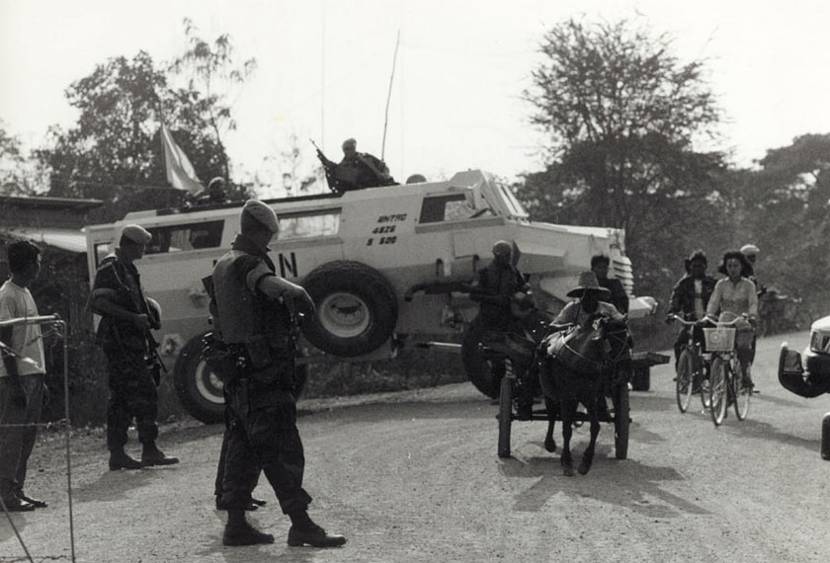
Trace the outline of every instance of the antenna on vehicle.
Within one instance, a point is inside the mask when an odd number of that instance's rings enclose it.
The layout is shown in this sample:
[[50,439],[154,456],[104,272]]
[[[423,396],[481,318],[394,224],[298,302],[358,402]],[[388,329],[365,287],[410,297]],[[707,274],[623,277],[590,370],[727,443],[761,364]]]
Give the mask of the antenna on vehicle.
[[321,85],[321,105],[320,109],[321,131],[321,145],[325,148],[325,50],[326,28],[326,9],[325,2],[321,2]]
[[389,108],[391,99],[392,89],[396,65],[400,39],[400,28],[398,28],[395,47],[393,57],[393,63],[390,78],[387,98],[385,110],[384,126],[383,131],[381,156],[381,160],[385,160],[385,145],[387,132]]

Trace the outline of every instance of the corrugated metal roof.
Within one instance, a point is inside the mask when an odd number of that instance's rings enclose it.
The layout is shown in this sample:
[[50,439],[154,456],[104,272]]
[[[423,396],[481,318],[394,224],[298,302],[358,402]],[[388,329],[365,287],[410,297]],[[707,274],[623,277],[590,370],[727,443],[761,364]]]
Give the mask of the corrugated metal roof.
[[7,227],[0,228],[0,232],[5,232],[15,237],[28,239],[36,243],[43,244],[72,252],[81,253],[86,252],[86,236],[81,230],[75,229],[45,228],[23,227]]

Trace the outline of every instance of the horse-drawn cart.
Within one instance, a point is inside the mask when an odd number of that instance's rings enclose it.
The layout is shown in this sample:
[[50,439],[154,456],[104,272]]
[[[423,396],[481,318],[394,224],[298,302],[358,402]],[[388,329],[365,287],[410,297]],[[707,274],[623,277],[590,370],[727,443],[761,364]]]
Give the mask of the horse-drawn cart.
[[[578,426],[591,419],[591,412],[564,412],[562,407],[565,402],[556,396],[562,392],[546,382],[548,378],[539,376],[540,370],[561,369],[565,368],[544,357],[544,346],[531,334],[497,333],[480,345],[489,362],[505,362],[505,374],[500,383],[498,423],[499,427],[498,442],[498,455],[503,458],[511,456],[511,427],[515,420],[548,421],[548,427],[545,442],[546,449],[551,452],[556,451],[556,444],[553,438],[553,429],[557,420]],[[631,361],[621,361],[615,363],[607,372],[598,376],[598,384],[602,390],[596,415],[599,422],[614,423],[615,453],[617,459],[627,459],[630,417],[629,386],[631,375]],[[518,399],[522,392],[521,386],[530,384],[535,386],[540,382],[545,398],[545,407],[532,410],[530,418],[519,416]],[[616,354],[621,355],[622,348],[627,346],[627,331],[623,331],[624,336],[617,336]],[[527,377],[520,377],[523,370],[531,370]],[[607,405],[607,397],[611,400],[611,407]],[[576,405],[567,405],[575,411]],[[534,389],[535,396],[539,389]]]

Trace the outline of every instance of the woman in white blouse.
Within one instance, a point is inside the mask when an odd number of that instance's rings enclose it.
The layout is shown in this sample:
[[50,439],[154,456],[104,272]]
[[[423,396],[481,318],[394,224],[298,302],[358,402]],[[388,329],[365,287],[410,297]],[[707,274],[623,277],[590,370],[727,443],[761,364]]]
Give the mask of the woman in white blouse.
[[[727,322],[746,315],[748,320],[739,319],[735,326],[739,333],[753,332],[758,316],[758,300],[755,285],[751,280],[742,276],[742,272],[747,270],[748,264],[744,255],[738,251],[730,251],[725,253],[719,271],[727,276],[718,281],[707,306],[707,318],[723,322]],[[738,357],[742,364],[747,385],[752,385],[750,372],[748,368],[754,359],[755,339],[753,334],[752,338],[736,336]]]

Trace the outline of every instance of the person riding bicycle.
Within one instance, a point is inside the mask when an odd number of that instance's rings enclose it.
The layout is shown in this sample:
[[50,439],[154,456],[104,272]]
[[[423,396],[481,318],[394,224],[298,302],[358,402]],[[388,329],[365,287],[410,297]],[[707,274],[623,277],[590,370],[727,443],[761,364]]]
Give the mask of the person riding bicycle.
[[[706,315],[706,308],[716,285],[717,280],[706,273],[708,262],[706,255],[703,250],[697,249],[685,261],[687,272],[676,284],[673,288],[666,320],[670,323],[674,314],[682,317],[688,321],[702,321]],[[684,326],[679,332],[674,345],[675,357],[675,363],[679,360],[680,353],[688,338],[688,327]],[[703,345],[704,339],[702,327],[696,326],[693,331],[694,341]]]
[[[743,253],[739,251],[729,251],[724,254],[719,271],[728,276],[718,281],[707,306],[706,313],[707,318],[712,321],[728,322],[738,319],[735,326],[738,333],[753,332],[758,319],[758,298],[755,285],[751,280],[743,276],[749,265]],[[751,337],[748,344],[736,334],[736,343],[737,355],[742,367],[742,374],[745,386],[752,388],[753,384],[749,368],[754,360],[754,342]],[[747,320],[741,319],[745,314]]]
[[755,284],[756,288],[756,294],[760,297],[767,293],[767,288],[758,279],[755,269],[757,257],[760,251],[756,245],[752,244],[747,244],[741,247],[740,251],[745,257],[748,266],[742,275],[747,278]]

